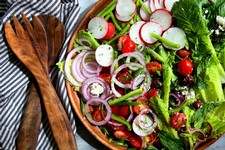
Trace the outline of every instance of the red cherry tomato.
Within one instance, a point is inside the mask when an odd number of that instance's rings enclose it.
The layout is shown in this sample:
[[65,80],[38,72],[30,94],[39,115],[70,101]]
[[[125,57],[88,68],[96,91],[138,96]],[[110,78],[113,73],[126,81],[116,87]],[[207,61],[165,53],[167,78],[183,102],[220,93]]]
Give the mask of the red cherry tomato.
[[122,48],[122,53],[127,53],[134,52],[136,47],[135,43],[133,43],[135,42],[130,39],[128,39],[124,41]]
[[132,75],[128,72],[125,72],[118,74],[118,78],[117,76],[118,81],[124,84],[128,84],[131,83],[131,82],[133,79]]
[[111,83],[111,74],[109,73],[103,73],[99,75],[99,77],[105,80],[108,84]]
[[153,62],[149,62],[146,66],[149,72],[149,73],[154,75],[157,74],[157,71],[161,72],[162,70],[162,66],[159,62],[155,61],[151,61]]
[[152,88],[148,93],[148,95],[149,99],[155,96],[158,96],[158,90],[154,88]]
[[172,114],[174,115],[172,116],[170,121],[172,126],[177,129],[178,128],[184,127],[187,120],[186,115],[183,113],[174,113],[176,114]]
[[111,106],[112,113],[116,115],[119,115],[120,113],[120,106]]
[[122,140],[128,139],[129,138],[131,133],[130,132],[130,131],[126,129],[124,130],[118,130],[114,132],[114,136],[119,139]]
[[138,105],[133,105],[133,111],[137,114],[139,114],[141,111],[142,110],[145,108],[149,108],[149,106],[145,103],[149,100],[144,96],[139,98],[135,101],[138,102],[142,102],[142,104]]
[[118,42],[117,45],[119,50],[121,50],[124,43],[127,39],[129,39],[131,38],[127,35],[125,34],[123,35],[118,38]]
[[94,112],[92,114],[93,120],[100,122],[101,121],[104,119],[100,110],[98,109],[94,110]]
[[119,113],[120,115],[124,117],[128,117],[129,116],[131,112],[130,113],[130,108],[126,105],[124,105],[120,108]]
[[191,59],[185,58],[181,59],[178,63],[178,73],[184,76],[186,76],[190,75],[193,71],[193,65],[191,61],[189,60]]
[[136,148],[138,148],[138,149],[142,147],[142,138],[139,136],[135,134],[134,134],[130,135],[130,136],[129,140],[131,145]]
[[115,33],[115,27],[113,23],[109,22],[108,25],[108,29],[106,34],[103,39],[108,40],[114,37]]
[[148,143],[153,143],[154,142],[156,138],[154,134],[152,133],[147,136],[145,136],[145,141]]
[[192,53],[190,51],[186,50],[178,50],[179,57],[180,56],[184,58],[187,57]]

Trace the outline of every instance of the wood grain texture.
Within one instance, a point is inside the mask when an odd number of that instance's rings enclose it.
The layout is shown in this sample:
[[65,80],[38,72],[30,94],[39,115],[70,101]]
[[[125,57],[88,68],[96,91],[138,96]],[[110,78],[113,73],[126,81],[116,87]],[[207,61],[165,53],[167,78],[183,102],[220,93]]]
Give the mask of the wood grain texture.
[[[38,88],[32,82],[30,89],[22,118],[22,119],[19,130],[19,134],[16,141],[16,146],[17,150],[35,150],[36,148],[40,128],[42,112],[41,110],[40,95],[36,89]],[[36,48],[36,50],[38,55],[40,59],[43,66],[48,68],[45,68],[49,74],[50,68],[55,62],[63,43],[65,35],[65,31],[63,25],[60,20],[55,17],[56,16],[46,15],[41,15],[37,17],[40,19],[40,20],[45,29],[47,37],[47,39],[44,36],[42,40],[48,40],[43,42],[45,42],[45,44],[42,48],[40,53]],[[29,22],[26,26],[30,26]],[[42,57],[43,54],[46,57]],[[42,35],[43,37],[43,32]]]
[[[45,108],[52,132],[55,140],[59,148],[59,149],[72,150],[77,149],[76,142],[70,122],[66,113],[63,107],[53,86],[49,77],[38,56],[34,47],[34,43],[39,44],[32,41],[32,32],[29,32],[29,36],[25,31],[17,19],[13,16],[13,20],[15,27],[16,33],[10,24],[6,22],[5,29],[5,35],[8,43],[11,48],[15,54],[26,67],[28,68],[35,78],[38,84]],[[39,19],[36,18],[37,23],[35,24],[39,27],[33,28],[40,30],[44,31],[44,28]],[[45,35],[46,37],[46,32]]]
[[[79,118],[83,124],[95,138],[99,140],[100,142],[106,146],[111,149],[119,149],[117,150],[128,149],[125,147],[123,147],[115,145],[109,142],[107,138],[99,129],[99,128],[89,123],[87,119],[83,116],[80,107],[80,103],[79,98],[77,94],[70,85],[69,83],[66,84],[70,100],[73,108]],[[101,0],[93,6],[90,10],[83,18],[75,30],[71,39],[69,45],[67,52],[68,54],[73,48],[73,43],[79,31],[79,30],[84,29],[86,28],[89,21],[91,17],[95,16],[105,7],[113,0]],[[214,139],[212,139],[207,141],[199,146],[197,149],[198,150],[202,150],[206,148],[215,142],[218,138]]]

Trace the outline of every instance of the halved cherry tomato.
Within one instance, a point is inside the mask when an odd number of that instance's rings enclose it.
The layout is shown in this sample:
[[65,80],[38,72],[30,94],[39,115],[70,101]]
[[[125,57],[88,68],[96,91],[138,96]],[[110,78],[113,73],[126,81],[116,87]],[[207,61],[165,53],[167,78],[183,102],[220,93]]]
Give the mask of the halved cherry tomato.
[[128,139],[129,138],[131,134],[129,130],[125,129],[126,130],[118,130],[114,132],[114,136],[119,139],[122,140]]
[[152,88],[148,93],[148,95],[149,99],[155,96],[158,96],[158,90],[156,88]]
[[178,73],[184,76],[186,76],[190,75],[193,71],[193,65],[190,59],[186,58],[181,59],[178,63]]
[[142,104],[138,105],[133,105],[133,111],[137,114],[139,114],[141,111],[142,110],[145,108],[149,108],[149,107],[146,103],[148,99],[144,96],[141,97],[136,100],[138,102],[142,102]]
[[180,56],[184,58],[187,57],[192,53],[190,51],[186,50],[178,50],[179,57]]
[[131,39],[130,38],[128,35],[124,34],[125,35],[120,36],[118,39],[117,45],[119,50],[121,50],[124,43],[127,39]]
[[152,133],[147,136],[145,136],[145,141],[148,143],[153,143],[154,142],[156,138],[154,134]]
[[114,37],[115,33],[115,27],[113,23],[109,22],[108,25],[108,29],[106,34],[103,39],[108,40]]
[[119,113],[121,116],[125,117],[129,116],[131,112],[130,113],[130,108],[126,105],[124,105],[120,108]]
[[146,65],[146,66],[149,72],[149,73],[154,75],[157,74],[157,71],[161,72],[162,70],[163,69],[161,64],[157,61],[152,61],[150,62]]
[[132,75],[128,72],[126,72],[118,74],[118,78],[117,76],[118,81],[124,84],[128,84],[131,83],[131,82],[133,79]]
[[94,110],[94,112],[92,114],[93,120],[100,122],[101,121],[104,119],[100,110],[98,109]]
[[103,79],[109,84],[111,83],[111,74],[109,73],[103,73],[98,76]]
[[111,106],[112,113],[116,115],[119,115],[120,113],[120,106]]
[[172,114],[174,115],[172,116],[170,121],[172,126],[177,129],[178,128],[184,127],[187,120],[186,115],[183,113],[174,113],[176,114]]
[[142,138],[139,136],[135,134],[134,134],[130,135],[130,136],[129,140],[131,145],[136,148],[141,148],[142,146]]
[[136,44],[134,43],[135,42],[130,39],[126,39],[128,40],[125,40],[122,46],[122,53],[127,53],[134,52],[136,47]]

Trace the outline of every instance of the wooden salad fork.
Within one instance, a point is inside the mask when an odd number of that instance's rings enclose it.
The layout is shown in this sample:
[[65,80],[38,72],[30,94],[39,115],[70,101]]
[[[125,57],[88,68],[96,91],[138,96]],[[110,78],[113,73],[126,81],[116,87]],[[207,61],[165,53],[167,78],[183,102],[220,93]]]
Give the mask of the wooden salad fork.
[[[77,149],[76,141],[73,132],[70,122],[66,113],[63,107],[53,86],[46,70],[43,66],[37,54],[36,50],[40,50],[42,46],[43,48],[42,42],[36,41],[42,36],[47,37],[43,26],[38,18],[34,16],[32,16],[34,27],[34,29],[32,25],[25,23],[26,31],[22,26],[15,16],[13,16],[13,20],[15,28],[15,31],[9,23],[6,23],[5,28],[5,33],[6,39],[8,43],[12,50],[19,59],[30,71],[33,75],[36,80],[40,90],[47,115],[53,135],[59,149],[72,150]],[[26,18],[23,14],[23,19],[26,23]],[[43,57],[46,57],[43,53]],[[36,34],[41,33],[38,35]]]

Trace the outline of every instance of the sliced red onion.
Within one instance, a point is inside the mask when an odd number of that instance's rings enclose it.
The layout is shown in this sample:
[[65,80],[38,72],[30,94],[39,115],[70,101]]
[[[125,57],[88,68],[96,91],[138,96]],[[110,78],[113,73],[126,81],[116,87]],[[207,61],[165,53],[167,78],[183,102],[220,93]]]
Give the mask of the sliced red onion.
[[131,84],[131,89],[133,90],[137,89],[139,85],[143,82],[145,78],[145,74],[141,74],[136,77],[134,79]]
[[[139,114],[138,123],[139,121],[139,126],[142,128],[154,128],[156,127],[158,123],[158,119],[155,113],[153,113],[151,109],[147,108],[143,109]],[[143,124],[141,119],[142,119],[143,116],[145,116],[149,117],[152,122],[151,124]]]
[[118,62],[119,61],[125,57],[132,57],[136,58],[141,65],[146,66],[146,65],[145,59],[142,53],[138,52],[135,52],[131,53],[126,53],[119,55],[117,59],[114,60],[111,66],[110,70],[111,76],[113,74],[115,67],[115,66]]
[[140,68],[144,67],[140,64],[138,63],[130,63],[128,64],[123,64],[116,69],[113,74],[111,80],[113,82],[115,82],[115,84],[122,88],[131,88],[131,84],[124,84],[120,82],[116,79],[117,74],[122,70],[125,68],[129,68],[127,67],[134,65],[139,68]]
[[[87,102],[85,105],[85,113],[86,117],[90,123],[94,124],[92,125],[100,126],[104,125],[111,119],[112,111],[108,103],[106,103],[108,102],[99,98],[93,98],[88,101]],[[96,103],[100,103],[105,106],[106,111],[107,113],[105,118],[104,119],[104,120],[98,122],[98,121],[93,120],[88,111],[88,109],[89,105],[96,104]]]
[[[87,72],[94,73],[100,72],[101,71],[100,67],[99,69],[97,69],[99,65],[100,66],[96,61],[95,58],[95,51],[86,51],[86,52],[83,57],[82,60],[82,65]],[[96,68],[93,68],[93,65],[96,66]],[[91,63],[89,63],[90,61]],[[91,65],[89,64],[93,64]]]
[[92,47],[92,44],[88,39],[84,38],[79,38],[78,41],[81,45],[85,46]]
[[85,53],[86,52],[82,52],[78,54],[77,54],[75,58],[73,60],[71,68],[72,66],[72,74],[73,76],[77,81],[82,83],[83,81],[87,79],[83,74],[81,70],[82,67],[81,62],[82,58]]
[[185,97],[182,95],[180,95],[182,94],[178,92],[177,92],[170,93],[170,96],[173,96],[175,99],[177,103],[176,105],[175,103],[175,106],[179,106],[185,101]]
[[71,71],[71,65],[72,59],[76,54],[78,52],[82,50],[91,50],[91,48],[86,46],[82,46],[78,47],[70,51],[67,56],[65,62],[64,66],[64,70],[66,78],[73,86],[77,86],[80,87],[81,85],[81,83],[79,82],[72,76]]
[[107,123],[110,125],[117,127],[122,126],[124,125],[122,123],[114,122],[113,122],[109,120]]
[[91,94],[90,85],[94,83],[98,83],[99,84],[103,87],[104,91],[100,96],[100,98],[104,99],[108,96],[110,92],[110,88],[108,84],[107,85],[106,81],[99,77],[92,77],[94,78],[90,78],[84,81],[81,87],[80,91],[86,101],[87,101],[93,97],[96,97],[96,95]]
[[118,92],[117,91],[115,88],[115,83],[113,82],[111,82],[111,89],[113,93],[116,97],[121,97],[121,94]]
[[127,119],[127,122],[131,122],[133,120],[134,116],[133,112],[132,114],[131,112]]

